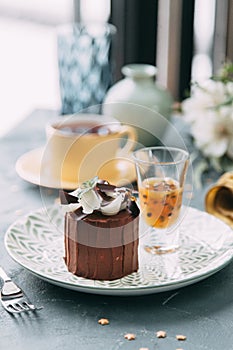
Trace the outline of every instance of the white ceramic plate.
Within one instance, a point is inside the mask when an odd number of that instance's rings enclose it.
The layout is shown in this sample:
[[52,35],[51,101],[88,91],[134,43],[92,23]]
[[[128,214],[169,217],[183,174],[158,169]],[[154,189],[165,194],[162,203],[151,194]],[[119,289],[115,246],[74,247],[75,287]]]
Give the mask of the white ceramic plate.
[[[49,164],[47,164],[43,156],[44,152],[44,148],[38,148],[30,151],[26,153],[19,157],[16,163],[16,171],[20,177],[27,181],[31,183],[45,187],[58,189],[63,188],[72,190],[78,187],[78,182],[69,182],[64,180],[60,178],[56,178],[47,176],[41,174],[41,167],[49,168]],[[116,158],[105,164],[99,169],[98,174],[99,178],[107,180],[111,183],[117,185],[122,186],[128,184],[136,180],[136,175],[134,163],[126,158]]]
[[220,270],[230,262],[233,256],[233,230],[220,220],[204,212],[191,208],[187,209],[181,225],[181,238],[182,246],[177,253],[166,254],[158,256],[153,256],[145,252],[141,245],[139,249],[139,271],[120,279],[112,281],[95,281],[75,276],[67,271],[63,258],[64,254],[63,247],[63,215],[58,207],[51,207],[38,210],[27,215],[24,220],[17,221],[8,228],[5,237],[5,247],[12,258],[37,276],[53,284],[78,291],[97,294],[114,295],[141,295],[171,290],[195,283],[207,277]]

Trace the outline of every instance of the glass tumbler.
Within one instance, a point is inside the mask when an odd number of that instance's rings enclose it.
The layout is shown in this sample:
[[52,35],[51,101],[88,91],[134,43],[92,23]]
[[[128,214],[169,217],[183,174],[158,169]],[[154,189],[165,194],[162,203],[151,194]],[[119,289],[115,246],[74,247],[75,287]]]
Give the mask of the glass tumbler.
[[60,91],[61,99],[61,114],[71,114],[79,112],[85,108],[96,106],[97,110],[100,103],[102,103],[107,90],[111,86],[113,78],[113,39],[116,34],[116,28],[112,25],[108,23],[70,23],[70,24],[59,26],[57,33],[57,47]]
[[157,254],[162,254],[177,251],[180,245],[179,240],[179,231],[183,193],[186,175],[189,163],[189,154],[186,150],[175,148],[162,146],[164,147],[148,147],[137,150],[133,153],[133,157],[136,167],[138,189],[141,212],[143,220],[146,225],[146,231],[144,247],[148,253]]

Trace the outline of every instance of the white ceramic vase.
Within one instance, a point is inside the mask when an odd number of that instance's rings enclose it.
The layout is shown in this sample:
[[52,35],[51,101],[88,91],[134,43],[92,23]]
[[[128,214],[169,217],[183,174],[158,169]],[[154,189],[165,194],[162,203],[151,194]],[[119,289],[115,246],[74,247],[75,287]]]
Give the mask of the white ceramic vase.
[[137,131],[139,147],[142,146],[150,146],[158,144],[162,137],[170,119],[173,101],[171,94],[165,89],[156,84],[155,79],[157,68],[154,66],[147,64],[130,64],[123,67],[122,71],[124,78],[111,87],[108,91],[104,100],[102,108],[102,113],[114,117],[123,123],[125,123],[135,127]]

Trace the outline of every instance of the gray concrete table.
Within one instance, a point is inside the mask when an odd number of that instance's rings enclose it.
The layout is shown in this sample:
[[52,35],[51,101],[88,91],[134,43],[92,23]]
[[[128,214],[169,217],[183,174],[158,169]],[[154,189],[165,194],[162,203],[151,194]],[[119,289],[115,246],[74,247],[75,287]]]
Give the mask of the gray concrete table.
[[[42,145],[45,140],[44,124],[51,118],[55,116],[56,112],[46,111],[36,111],[7,135],[0,140],[1,163],[0,182],[1,203],[0,208],[0,263],[36,304],[43,305],[44,309],[36,314],[25,315],[14,317],[9,314],[0,306],[0,349],[22,350],[53,349],[62,350],[69,349],[91,350],[95,349],[124,350],[147,348],[154,350],[176,349],[181,348],[185,350],[207,350],[233,349],[233,262],[217,273],[201,282],[182,288],[171,291],[144,296],[130,297],[122,297],[104,296],[82,293],[55,286],[36,277],[13,261],[8,255],[4,246],[4,235],[9,225],[23,215],[42,206],[40,191],[38,187],[22,180],[15,172],[15,163],[17,158],[25,152]],[[204,198],[207,187],[195,191],[192,204],[195,208],[203,209]],[[167,339],[157,339],[155,332],[161,329],[167,332]],[[102,317],[108,318],[111,323],[107,326],[99,326],[98,319]],[[135,333],[137,337],[134,341],[128,341],[123,338],[125,333]],[[185,334],[188,338],[182,344],[175,339],[175,334]],[[51,202],[53,199],[53,191],[51,191]]]

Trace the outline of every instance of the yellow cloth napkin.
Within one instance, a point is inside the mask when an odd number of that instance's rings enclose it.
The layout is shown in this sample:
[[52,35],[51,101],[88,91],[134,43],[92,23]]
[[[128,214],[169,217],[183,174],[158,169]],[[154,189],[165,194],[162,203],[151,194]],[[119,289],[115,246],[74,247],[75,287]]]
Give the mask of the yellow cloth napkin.
[[222,175],[214,186],[207,192],[205,200],[205,207],[207,212],[219,218],[225,222],[233,228],[233,172],[227,172]]

